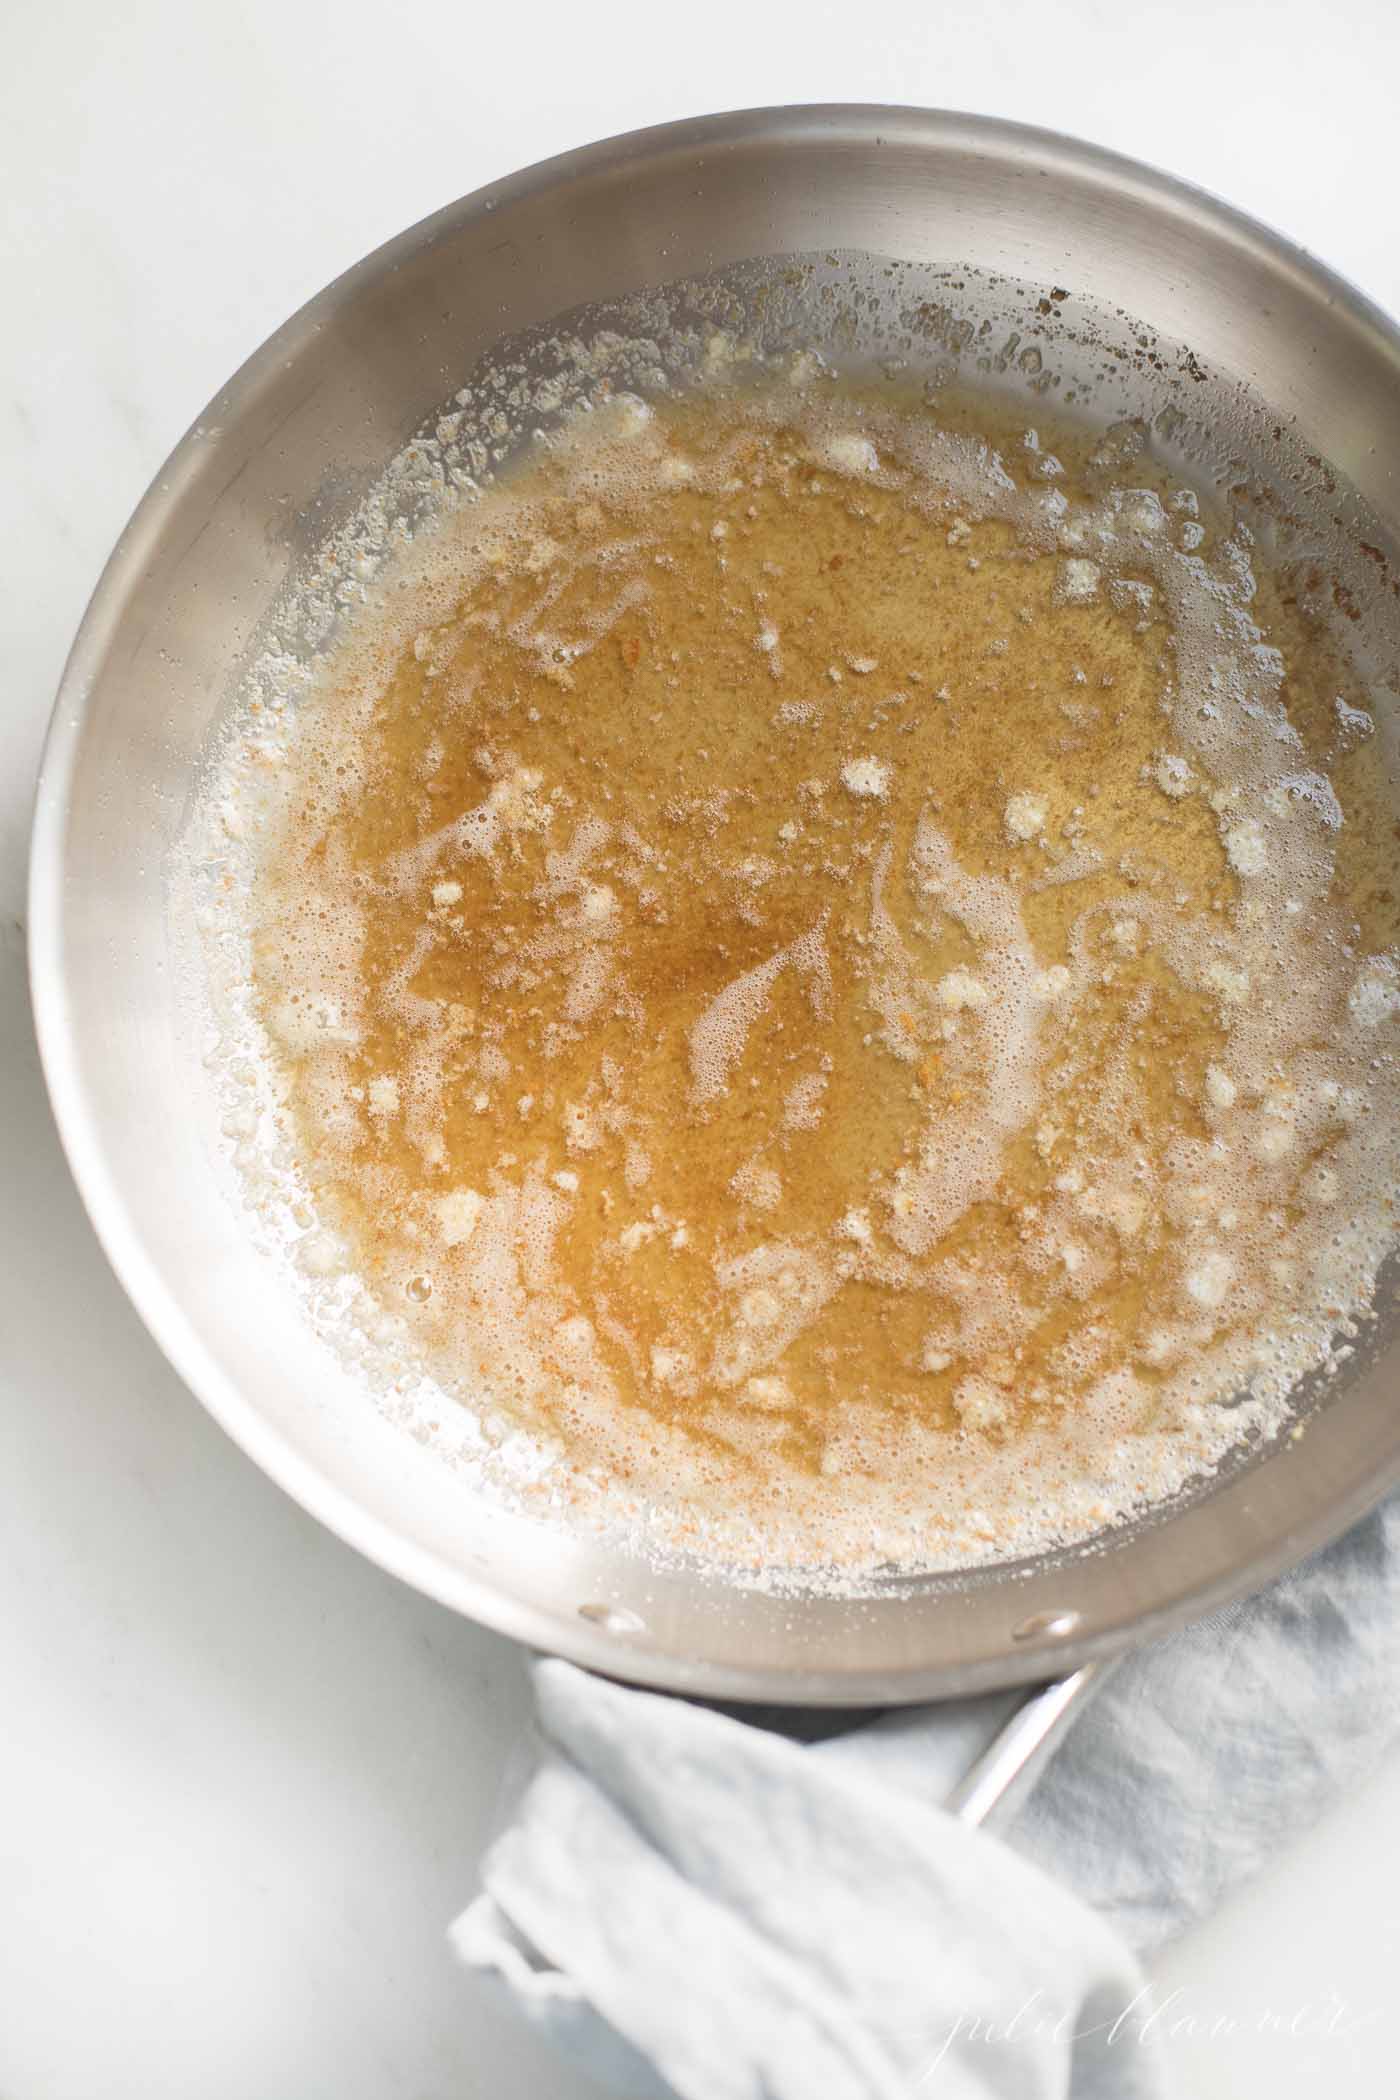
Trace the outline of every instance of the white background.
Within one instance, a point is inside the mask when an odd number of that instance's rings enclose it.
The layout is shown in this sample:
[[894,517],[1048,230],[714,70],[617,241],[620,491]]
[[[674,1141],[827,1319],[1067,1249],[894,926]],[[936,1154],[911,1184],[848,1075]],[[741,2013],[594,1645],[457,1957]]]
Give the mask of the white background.
[[[106,1271],[71,1188],[46,1113],[22,986],[23,873],[32,772],[61,660],[109,545],[165,453],[233,368],[292,309],[366,250],[454,196],[547,153],[631,126],[722,107],[831,98],[902,101],[989,111],[1078,132],[1191,177],[1286,229],[1400,312],[1394,152],[1400,37],[1393,0],[1336,0],[1324,13],[1296,0],[987,0],[967,11],[920,0],[851,4],[439,4],[8,0],[0,16],[0,861],[0,1232],[0,2100],[534,2100],[589,2091],[450,1966],[442,1927],[472,1891],[475,1859],[526,1704],[518,1653],[378,1575],[303,1517],[228,1444],[168,1372]],[[1278,1865],[1157,1969],[1169,2023],[1195,2022],[1169,2044],[1181,2092],[1212,2100],[1391,2092],[1400,2033],[1394,1981],[1400,1949],[1400,1758],[1310,1835],[1281,1834]]]

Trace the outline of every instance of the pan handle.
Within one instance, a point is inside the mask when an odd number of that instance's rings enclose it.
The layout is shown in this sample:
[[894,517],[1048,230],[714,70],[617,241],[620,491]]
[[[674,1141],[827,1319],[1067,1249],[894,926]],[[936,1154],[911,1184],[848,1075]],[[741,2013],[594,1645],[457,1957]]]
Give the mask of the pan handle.
[[972,1825],[998,1824],[1007,1818],[1027,1792],[1071,1722],[1110,1675],[1114,1663],[1090,1662],[1064,1677],[1030,1690],[945,1799],[945,1810]]

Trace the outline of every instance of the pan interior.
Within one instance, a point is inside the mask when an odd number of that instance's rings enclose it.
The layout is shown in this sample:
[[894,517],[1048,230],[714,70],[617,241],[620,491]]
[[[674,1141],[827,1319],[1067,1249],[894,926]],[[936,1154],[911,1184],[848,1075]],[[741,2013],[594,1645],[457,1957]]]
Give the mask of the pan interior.
[[[1352,895],[1366,900],[1370,924],[1313,924],[1297,894],[1315,881],[1331,891],[1334,855],[1317,850],[1342,817],[1328,778],[1309,771],[1296,733],[1308,684],[1317,736],[1334,763],[1374,742],[1373,681],[1343,657],[1350,606],[1369,581],[1330,511],[1311,501],[1312,469],[1280,436],[1263,439],[1267,417],[1246,398],[1225,419],[1185,347],[1137,329],[1128,356],[1107,316],[1079,317],[1073,331],[1062,320],[1063,300],[1012,283],[985,286],[969,270],[956,286],[862,255],[792,257],[780,273],[753,267],[577,314],[530,338],[501,345],[395,460],[349,527],[341,530],[273,612],[271,647],[263,647],[222,723],[184,853],[193,918],[206,931],[206,968],[186,970],[196,1001],[202,984],[213,986],[223,1120],[248,1200],[266,1225],[309,1320],[376,1395],[389,1420],[435,1451],[473,1490],[526,1513],[596,1527],[662,1556],[706,1554],[732,1581],[863,1593],[894,1574],[932,1575],[977,1560],[1024,1560],[1027,1552],[1090,1540],[1160,1502],[1198,1491],[1223,1460],[1294,1429],[1298,1365],[1334,1379],[1351,1356],[1331,1343],[1343,1311],[1370,1304],[1377,1253],[1341,1259],[1338,1205],[1361,1211],[1376,1176],[1390,1186],[1375,1123],[1393,1111],[1364,1095],[1371,1129],[1347,1136],[1362,1113],[1362,1090],[1374,1085],[1365,1055],[1348,1093],[1332,1073],[1340,1054],[1320,1050],[1317,1073],[1294,1071],[1286,1054],[1323,1023],[1319,980],[1331,946],[1349,960],[1337,964],[1337,982],[1357,981],[1384,1006],[1395,918],[1373,895],[1380,880],[1352,878]],[[1147,943],[1164,942],[1175,983],[1201,975],[1201,1041],[1254,1077],[1262,1115],[1223,1114],[1237,1104],[1235,1082],[1174,1016],[1137,1064],[1161,1063],[1163,1085],[1207,1099],[1207,1122],[1200,1140],[1175,1140],[1182,1162],[1159,1266],[1167,1276],[1182,1268],[1188,1324],[1172,1321],[1173,1287],[1132,1368],[1109,1369],[1056,1419],[1006,1432],[1017,1391],[1046,1392],[1041,1368],[1064,1379],[1064,1366],[1107,1330],[1086,1313],[1068,1334],[1051,1298],[1043,1328],[1058,1340],[1015,1353],[1019,1326],[987,1334],[996,1267],[967,1302],[964,1344],[934,1323],[929,1301],[982,1273],[982,1244],[960,1242],[916,1289],[932,1337],[912,1365],[893,1349],[882,1367],[882,1390],[862,1414],[849,1394],[855,1371],[827,1373],[826,1432],[808,1426],[764,1337],[743,1332],[743,1308],[779,1287],[779,1273],[809,1295],[848,1283],[873,1287],[883,1272],[876,1227],[854,1181],[823,1228],[839,1243],[833,1269],[768,1215],[782,1191],[794,1130],[778,1130],[783,1152],[754,1149],[760,1079],[700,1068],[687,1087],[684,1065],[656,1065],[652,1125],[608,1101],[624,1098],[618,1058],[627,1063],[641,1049],[622,1029],[593,1107],[563,1106],[563,1137],[548,1152],[534,1111],[555,1109],[556,1063],[525,1064],[501,1022],[479,1053],[472,1043],[481,986],[474,979],[444,979],[469,1005],[456,1024],[415,990],[411,1026],[400,1018],[391,1026],[388,1075],[369,1077],[359,1062],[360,1030],[347,1024],[351,1009],[399,1012],[424,955],[482,942],[501,901],[464,901],[462,882],[427,878],[525,857],[525,843],[545,833],[536,855],[563,907],[563,927],[579,918],[579,943],[555,929],[538,938],[569,955],[570,1012],[597,1012],[622,908],[595,861],[622,819],[605,823],[580,784],[599,762],[577,743],[577,731],[554,731],[554,716],[577,717],[580,672],[630,647],[639,658],[618,676],[613,706],[625,706],[643,647],[666,650],[682,626],[643,637],[627,628],[633,605],[649,605],[660,587],[648,567],[678,571],[672,620],[714,572],[728,574],[776,474],[786,493],[769,514],[805,521],[787,540],[756,538],[783,561],[762,561],[738,596],[754,595],[755,690],[734,735],[767,711],[769,681],[788,742],[808,746],[823,706],[860,715],[867,743],[887,728],[882,751],[835,762],[835,799],[864,817],[847,878],[870,888],[862,926],[847,938],[892,953],[889,976],[868,997],[852,982],[846,1063],[878,1034],[869,1074],[843,1108],[844,1070],[812,1063],[822,1037],[807,1008],[828,1012],[831,904],[804,930],[822,901],[816,862],[789,878],[797,918],[773,930],[748,894],[740,906],[756,929],[765,1007],[780,981],[768,952],[796,979],[788,1019],[803,1123],[817,1123],[826,1103],[807,1099],[833,1085],[833,1116],[861,1115],[866,1088],[893,1086],[900,1053],[929,1098],[935,1157],[956,1159],[957,1203],[941,1208],[956,1219],[976,1200],[979,1113],[964,1110],[965,1137],[954,1105],[967,1093],[942,1071],[969,1034],[952,1010],[988,989],[967,967],[940,975],[950,1011],[917,1018],[922,971],[933,985],[941,965],[915,963],[888,904],[904,862],[891,869],[892,832],[883,824],[891,783],[915,755],[916,796],[940,808],[934,789],[949,756],[925,759],[906,734],[918,727],[917,709],[961,724],[957,701],[936,667],[879,674],[879,660],[827,644],[827,700],[793,695],[807,672],[793,682],[782,653],[781,578],[823,520],[853,519],[846,551],[826,556],[820,592],[839,589],[833,571],[857,562],[880,505],[895,506],[899,476],[925,462],[936,507],[925,548],[895,545],[919,523],[919,509],[887,528],[878,567],[918,552],[915,624],[947,625],[964,577],[979,571],[973,526],[962,515],[983,519],[976,546],[983,557],[997,546],[996,490],[1005,489],[1003,517],[1018,521],[1006,603],[979,619],[1025,626],[1020,665],[974,704],[949,750],[965,737],[983,744],[963,793],[984,801],[995,831],[1015,823],[1001,858],[1013,874],[997,888],[997,938],[1030,950],[1023,910],[1041,894],[1041,918],[1068,939],[1068,967],[1038,955],[1037,976],[1023,988],[1024,1022],[1034,1030],[1054,997],[1067,997],[1057,981],[1080,979],[1107,1005],[1104,988],[1115,984],[1119,1023],[1100,1017],[1095,1029],[1129,1027],[1133,1014],[1147,1015],[1162,986],[1133,968]],[[716,1100],[740,1087],[738,1177],[721,1196],[716,1274],[752,1287],[740,1301],[739,1326],[724,1333],[714,1364],[740,1366],[719,1381],[738,1390],[723,1414],[712,1392],[695,1392],[697,1349],[681,1346],[676,1309],[652,1323],[651,1370],[636,1373],[636,1393],[624,1414],[616,1401],[577,1399],[597,1360],[590,1285],[549,1301],[546,1353],[528,1405],[499,1395],[516,1389],[530,1326],[515,1324],[500,1293],[500,1265],[509,1261],[512,1291],[534,1291],[513,1252],[532,1228],[577,1233],[579,1172],[599,1189],[608,1215],[618,1206],[598,1161],[603,1118],[658,1136],[705,1090],[705,1112],[714,1120]],[[1151,1275],[1142,1253],[1146,1152],[1089,1165],[1091,1185],[1051,1114],[1084,1127],[1085,1110],[1063,1094],[1041,1094],[1037,1156],[1024,1164],[1016,1200],[996,1197],[1005,1217],[1020,1220],[1033,1265],[1103,1262],[1116,1257],[1084,1249],[1091,1223],[1115,1234],[1133,1274]],[[1070,759],[1059,859],[1049,858],[1046,798],[1025,789],[1047,784],[1053,751],[1091,748],[1084,722],[1112,721],[1112,742],[1132,750],[1127,688],[1136,674],[1136,656],[1091,657],[1079,601],[1111,601],[1162,685],[1146,699],[1146,740],[1126,768],[1148,815],[1133,839],[1117,837],[1104,902],[1083,911],[1083,888],[1102,868],[1102,850],[1085,843],[1085,797],[1100,795],[1100,780]],[[1235,1168],[1214,1169],[1234,1148],[1294,1167],[1313,1144],[1318,1159],[1289,1178],[1289,1200],[1308,1213],[1316,1249],[1332,1249],[1322,1296],[1338,1303],[1311,1327],[1298,1318],[1283,1345],[1270,1303],[1269,1347],[1278,1350],[1277,1368],[1253,1328],[1219,1349],[1211,1296],[1243,1263],[1245,1240],[1261,1232],[1260,1267],[1280,1268],[1287,1215],[1279,1176],[1259,1175],[1259,1186],[1237,1186]],[[611,1313],[619,1249],[671,1240],[695,1259],[695,1230],[653,1201],[660,1185],[644,1138],[629,1139],[623,1211],[637,1210],[614,1246],[601,1225],[600,1308],[629,1349],[622,1371],[645,1354]],[[1236,1012],[1238,984],[1248,980],[1235,955],[1202,968],[1219,923],[1208,918],[1218,831],[1240,869],[1240,898],[1212,909],[1252,915],[1269,935],[1256,958],[1266,967],[1281,940],[1293,956],[1274,989],[1256,972],[1252,1012]],[[427,815],[384,860],[387,814],[372,799],[374,776],[362,770],[368,740],[393,706],[386,698],[386,648],[427,665],[409,715],[389,721],[402,778],[380,791],[389,805],[424,800]],[[946,820],[922,816],[910,849],[923,876],[957,926],[991,940],[989,873],[973,880],[959,868]],[[490,1196],[455,1188],[445,1166],[442,1069],[454,1053],[475,1073],[474,1114],[459,1118],[479,1186],[494,1186],[496,1157],[516,1164],[516,1143],[537,1153],[526,1184]],[[1191,764],[1223,760],[1212,725],[1233,714],[1258,720],[1242,733],[1286,787],[1275,786],[1269,843],[1242,785],[1216,788],[1214,816]],[[345,961],[369,878],[367,852],[406,900],[389,908],[388,993],[343,993],[356,967]],[[278,964],[252,1005],[270,906],[257,884],[264,811],[282,810],[293,870],[281,895]],[[1057,636],[1065,662],[1046,680],[1070,698],[1037,703],[1023,739],[1050,739],[1008,778],[988,710],[1019,720],[1013,698],[1033,672],[1053,672]],[[445,740],[487,739],[475,768],[494,782],[470,814],[453,818],[445,784],[422,791],[423,766],[444,766]],[[359,1259],[318,1205],[297,1133],[312,1150],[372,1156],[359,1198],[347,1173],[336,1185]],[[941,1405],[928,1479],[920,1445],[888,1432],[888,1379],[916,1385],[920,1374]],[[714,830],[715,758],[701,747],[691,777],[667,770],[656,805],[666,836],[677,842],[680,805],[694,786],[700,824]],[[504,616],[454,602],[464,569],[515,577],[503,549],[484,557],[480,546],[517,546],[524,600]],[[911,1194],[918,1173],[907,1164],[879,1198],[895,1253],[884,1256],[885,1274],[905,1251],[927,1252]],[[566,648],[568,575],[575,573],[554,532],[599,576],[603,623]],[[783,848],[766,816],[815,821],[822,781],[807,781],[816,760],[802,749],[786,802],[763,815],[747,847]],[[1107,543],[1139,579],[1106,583],[1089,555],[1103,553],[1084,517],[1113,517],[1121,538]],[[384,1138],[396,1126],[399,1179],[408,1174],[404,1233],[389,1233]],[[631,528],[644,548],[657,501],[686,513],[666,551],[635,554],[624,538]],[[527,1131],[490,1114],[496,1067],[512,1071]],[[633,867],[622,867],[646,900],[666,861],[639,833]],[[484,671],[483,658],[498,616],[524,634],[503,668]],[[1193,935],[1169,924],[1187,883],[1206,883]],[[494,679],[507,692],[511,663],[540,664],[535,684],[514,701],[490,697]],[[449,1366],[427,1338],[469,1334],[474,1369]],[[289,1118],[275,1049],[293,1046],[301,1107]],[[676,900],[660,916],[667,993],[676,981]],[[1348,818],[1350,840],[1359,826],[1387,837],[1388,804],[1359,804]],[[700,1031],[752,980],[736,961]],[[306,807],[354,814],[331,834],[306,833]],[[530,770],[529,727],[543,718],[542,759],[556,749],[558,772]],[[713,1450],[671,1426],[687,1400],[701,1437],[718,1416]],[[617,778],[617,788],[646,765],[646,742],[661,738],[662,713]],[[507,964],[519,998],[541,997],[539,972]],[[1341,1194],[1340,1164],[1349,1148],[1365,1161],[1357,1188]],[[653,510],[633,514],[627,494],[654,471]],[[698,481],[694,447],[712,435],[720,464]],[[780,868],[764,854],[748,850],[755,891]],[[1309,1262],[1291,1257],[1290,1281],[1273,1290],[1280,1299],[1302,1289]],[[673,671],[664,687],[706,683],[705,662]],[[1363,752],[1367,788],[1385,781],[1385,756]],[[1199,841],[1192,860],[1182,822],[1193,789]],[[1311,1118],[1307,1088],[1330,1088],[1334,1109]],[[672,1262],[670,1290],[698,1289],[686,1262]],[[1110,1131],[1136,1113],[1128,1097],[1103,1111]],[[1036,549],[1045,599],[1037,620],[1030,563]],[[568,1086],[590,1101],[599,1084],[587,1068]],[[721,862],[704,923],[725,906]],[[1360,1049],[1377,1050],[1386,1034],[1357,1026]],[[1168,813],[1179,861],[1160,860]],[[760,447],[746,488],[734,460]],[[573,1416],[575,1449],[557,1450],[561,1424]],[[564,1020],[552,1024],[552,1061],[571,1032]],[[1112,1055],[1091,1092],[1113,1094]],[[327,872],[333,860],[358,870],[338,887]],[[380,1270],[380,1284],[363,1288],[366,1259]],[[466,1266],[454,1310],[439,1310]],[[1012,650],[1012,639],[995,637],[979,652]],[[819,1348],[809,1343],[806,1375],[819,1371]],[[1205,384],[1210,415],[1190,414]],[[1290,610],[1288,651],[1273,651]],[[1263,1012],[1293,994],[1298,1011]],[[719,1133],[709,1129],[704,1151],[718,1156]],[[989,1189],[1003,1177],[1003,1137]],[[1016,1002],[1016,985],[1002,987],[1003,1010]],[[806,592],[793,598],[793,618],[803,619]],[[796,1458],[775,1457],[775,1446],[798,1447]],[[733,1245],[752,1242],[757,1251],[734,1256]],[[851,818],[837,819],[837,837],[850,833]],[[994,1045],[1010,1020],[993,1028]]]

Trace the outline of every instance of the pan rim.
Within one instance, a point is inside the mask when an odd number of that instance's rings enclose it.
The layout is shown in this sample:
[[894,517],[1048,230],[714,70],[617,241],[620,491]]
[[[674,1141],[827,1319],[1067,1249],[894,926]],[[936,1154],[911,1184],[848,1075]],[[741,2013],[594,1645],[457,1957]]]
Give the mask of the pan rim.
[[808,1668],[786,1673],[627,1645],[601,1626],[552,1614],[413,1540],[321,1473],[224,1368],[145,1245],[139,1220],[114,1170],[81,1070],[64,969],[65,831],[70,789],[91,695],[120,625],[131,586],[149,559],[202,452],[201,425],[228,417],[295,348],[361,290],[475,218],[587,176],[672,152],[691,156],[846,137],[854,143],[1010,153],[1078,175],[1096,175],[1161,210],[1201,220],[1343,310],[1400,371],[1400,330],[1365,295],[1288,239],[1190,183],[1053,131],[983,116],[884,104],[785,105],[704,116],[629,132],[551,157],[450,203],[367,254],[300,308],[244,362],[161,466],[111,553],[90,599],[61,678],[38,774],[29,866],[29,971],[40,1058],[65,1155],[103,1251],[142,1321],[182,1381],[255,1464],[334,1535],[410,1586],[500,1633],[634,1683],[730,1699],[859,1707],[1028,1683],[1158,1637],[1263,1585],[1341,1533],[1400,1479],[1400,1444],[1374,1476],[1315,1512],[1311,1520],[1246,1552],[1229,1572],[1180,1592],[1150,1611],[1128,1610],[1094,1633],[961,1664],[860,1670]]

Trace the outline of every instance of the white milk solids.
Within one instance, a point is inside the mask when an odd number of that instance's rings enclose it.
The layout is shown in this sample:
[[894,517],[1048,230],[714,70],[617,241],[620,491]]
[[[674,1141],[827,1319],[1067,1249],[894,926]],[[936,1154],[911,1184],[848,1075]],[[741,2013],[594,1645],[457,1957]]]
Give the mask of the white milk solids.
[[378,1344],[529,1461],[537,1492],[576,1518],[635,1519],[666,1544],[798,1570],[968,1562],[1081,1537],[1168,1494],[1283,1413],[1296,1380],[1347,1350],[1395,1234],[1399,985],[1391,802],[1368,690],[1317,617],[1223,505],[1155,459],[1142,431],[1036,427],[981,398],[833,382],[806,360],[790,375],[660,397],[602,396],[483,494],[408,542],[286,707],[231,739],[210,794],[250,871],[235,893],[258,1056],[275,1079],[277,1144],[299,1179],[302,1270],[345,1282],[368,1361]]

